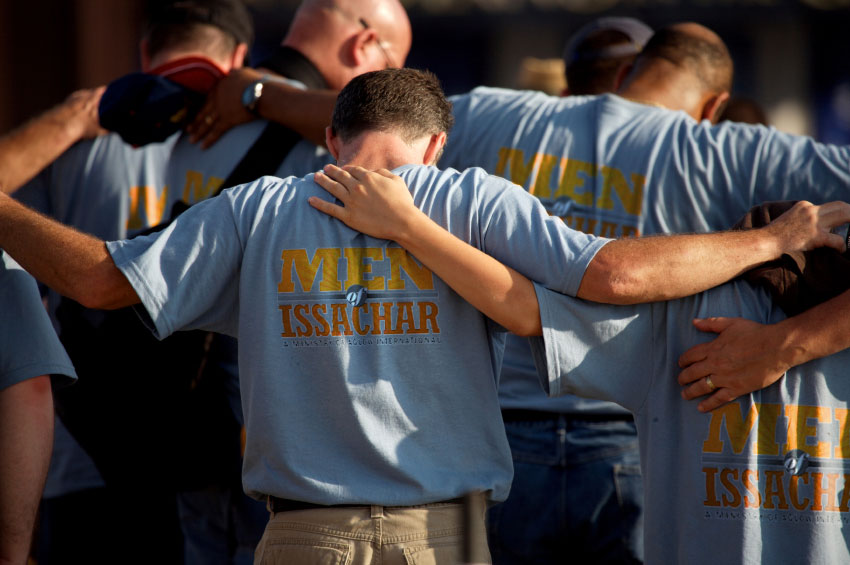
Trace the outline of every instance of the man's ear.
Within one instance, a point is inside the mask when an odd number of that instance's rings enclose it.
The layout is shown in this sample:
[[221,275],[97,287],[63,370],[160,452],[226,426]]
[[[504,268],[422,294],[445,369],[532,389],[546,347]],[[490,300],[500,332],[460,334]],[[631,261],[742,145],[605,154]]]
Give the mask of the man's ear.
[[441,155],[447,140],[447,135],[445,131],[431,136],[423,157],[423,163],[427,165],[436,165]]
[[331,127],[329,126],[325,128],[325,135],[326,145],[329,151],[336,161],[340,160],[339,159],[339,139],[334,133]]
[[141,61],[141,68],[143,72],[147,72],[150,68],[150,63],[151,59],[149,51],[149,43],[147,38],[142,38],[139,45],[139,50]]
[[247,55],[248,51],[248,45],[245,43],[238,43],[231,55],[230,65],[231,69],[239,69],[243,67],[245,59]]
[[367,50],[370,42],[378,40],[377,33],[374,29],[366,28],[359,31],[355,34],[351,36],[346,44],[347,51],[352,65],[358,67],[365,64],[369,57]]
[[730,97],[729,92],[723,92],[719,94],[711,96],[704,102],[701,115],[701,119],[706,119],[713,123],[717,123],[719,117],[726,105]]
[[618,92],[628,76],[631,72],[634,67],[634,63],[624,63],[619,69],[615,77],[613,87],[613,92]]

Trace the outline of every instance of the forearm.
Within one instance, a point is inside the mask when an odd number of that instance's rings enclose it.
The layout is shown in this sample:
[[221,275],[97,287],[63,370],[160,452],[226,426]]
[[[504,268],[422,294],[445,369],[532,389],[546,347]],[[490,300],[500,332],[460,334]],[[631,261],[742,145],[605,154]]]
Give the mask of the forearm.
[[359,167],[349,167],[345,170],[329,164],[322,173],[317,173],[314,178],[316,183],[344,203],[344,207],[314,196],[309,199],[310,205],[324,213],[341,220],[352,228],[379,238],[394,240],[411,253],[462,297],[493,320],[518,335],[539,335],[542,331],[536,294],[531,281],[479,250],[460,240],[437,224],[414,206],[412,197],[402,179],[384,169],[371,172]]
[[117,268],[107,250],[103,241],[57,222],[23,206],[7,195],[0,193],[0,247],[6,251],[32,275],[58,292],[75,300],[88,307],[109,309],[121,307],[138,302],[138,297],[128,281]]
[[843,237],[831,232],[832,228],[850,221],[850,205],[844,202],[829,202],[816,207],[808,202],[800,202],[766,226],[758,229],[695,235],[678,235],[616,240],[602,248],[587,268],[578,293],[579,298],[615,304],[630,304],[677,298],[706,290],[732,279],[745,271],[781,255],[825,246],[844,252],[848,247]]
[[771,329],[779,337],[777,351],[777,356],[781,357],[790,368],[806,362],[833,354],[850,347],[850,289],[837,296],[796,316],[787,319],[775,325]]
[[25,564],[28,555],[34,522],[49,464],[53,437],[53,406],[49,376],[39,376],[16,384],[0,391],[0,479],[0,563]]
[[476,248],[460,240],[417,210],[410,218],[407,228],[396,240],[462,297],[493,320],[512,332],[520,336],[540,335],[542,331],[538,304],[533,283],[527,278]]
[[726,232],[710,234],[665,236],[615,240],[604,246],[587,268],[578,292],[579,298],[614,304],[628,304],[666,300],[691,295],[723,283],[755,266],[778,257],[782,253],[776,240],[760,229],[744,232]]
[[[203,107],[187,130],[193,142],[200,142],[205,149],[217,142],[223,134],[232,128],[260,117],[286,126],[314,144],[323,145],[325,141],[325,127],[330,124],[337,93],[330,91],[306,91],[286,83],[281,78],[262,69],[243,68],[234,70],[219,82],[209,95]],[[262,93],[256,101],[253,114],[243,105],[242,98],[247,88],[256,82],[264,79]]]
[[257,112],[263,118],[283,125],[293,130],[306,139],[317,145],[325,145],[325,128],[330,125],[332,113],[337,96],[337,92],[328,90],[302,90],[281,82],[271,80],[264,85],[264,92],[257,105]]
[[579,297],[601,302],[624,304],[656,301],[682,297],[714,287],[735,277],[751,268],[789,253],[825,246],[844,252],[847,248],[843,237],[830,232],[832,228],[850,221],[850,204],[836,201],[817,206],[807,202],[799,202],[765,227],[743,231],[733,231],[696,235],[683,235],[617,240],[605,245],[587,268],[578,293]]

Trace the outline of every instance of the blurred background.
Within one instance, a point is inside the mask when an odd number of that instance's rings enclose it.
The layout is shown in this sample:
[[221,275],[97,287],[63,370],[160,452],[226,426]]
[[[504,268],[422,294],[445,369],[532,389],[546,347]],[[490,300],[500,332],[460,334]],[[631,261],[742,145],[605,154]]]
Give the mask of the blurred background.
[[[736,66],[733,94],[754,100],[765,109],[769,122],[781,130],[812,135],[825,142],[850,144],[850,0],[403,0],[413,25],[413,44],[407,66],[434,70],[449,94],[465,92],[479,85],[517,87],[530,70],[525,58],[559,58],[568,36],[587,21],[605,15],[633,16],[656,28],[675,21],[697,21],[715,30],[727,42]],[[0,133],[63,99],[73,89],[98,85],[127,72],[138,70],[138,43],[145,11],[157,0],[0,0]],[[298,0],[247,0],[254,17],[258,35],[251,55],[257,60],[281,41]]]

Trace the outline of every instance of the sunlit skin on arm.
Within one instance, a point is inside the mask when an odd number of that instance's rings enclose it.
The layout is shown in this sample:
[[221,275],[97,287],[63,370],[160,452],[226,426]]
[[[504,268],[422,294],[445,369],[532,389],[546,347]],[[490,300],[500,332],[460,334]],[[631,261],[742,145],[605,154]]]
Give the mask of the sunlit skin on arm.
[[758,265],[776,258],[787,252],[826,246],[842,251],[846,245],[840,236],[830,233],[831,228],[846,222],[850,214],[850,205],[843,202],[834,202],[818,206],[805,202],[800,202],[770,225],[754,230],[721,232],[696,235],[668,235],[614,240],[602,248],[588,267],[577,295],[582,298],[598,302],[617,304],[631,304],[673,299],[694,294],[723,283]]

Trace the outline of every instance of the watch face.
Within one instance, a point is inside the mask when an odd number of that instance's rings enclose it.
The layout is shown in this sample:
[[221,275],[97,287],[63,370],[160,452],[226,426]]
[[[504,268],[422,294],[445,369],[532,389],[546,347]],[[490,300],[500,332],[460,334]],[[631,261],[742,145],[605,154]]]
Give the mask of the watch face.
[[253,113],[255,110],[256,105],[262,93],[263,87],[263,80],[258,80],[248,85],[243,92],[242,97],[242,105],[248,110]]

